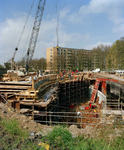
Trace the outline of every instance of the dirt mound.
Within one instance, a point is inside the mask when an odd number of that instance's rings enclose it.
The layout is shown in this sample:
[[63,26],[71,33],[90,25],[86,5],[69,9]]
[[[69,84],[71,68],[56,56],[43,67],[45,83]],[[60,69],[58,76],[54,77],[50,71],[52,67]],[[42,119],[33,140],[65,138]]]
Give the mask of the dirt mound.
[[52,128],[51,126],[43,125],[32,120],[31,119],[31,118],[22,114],[21,114],[14,112],[12,112],[14,111],[5,104],[1,103],[0,104],[0,116],[5,119],[7,120],[9,119],[16,118],[19,122],[22,128],[23,128],[31,132],[37,132],[41,130],[45,131],[45,129],[48,131],[52,129]]
[[[52,129],[56,126],[51,126],[45,125],[38,123],[33,120],[31,120],[31,118],[22,114],[17,113],[12,111],[5,103],[4,105],[1,101],[0,106],[0,116],[6,120],[14,118],[14,119],[16,118],[19,122],[21,127],[25,129],[30,132],[35,132],[33,133],[41,132],[43,137],[45,135],[50,131],[52,131]],[[86,137],[94,137],[98,136],[98,135],[100,132],[100,130],[104,130],[103,128],[99,129],[100,128],[96,128],[88,125],[87,124],[85,128],[77,128],[77,125],[72,125],[68,128],[69,132],[73,135],[72,136],[84,135]],[[119,129],[119,131],[116,133],[119,133],[120,136]],[[109,128],[108,126],[107,128]],[[115,134],[117,135],[119,135],[117,134]]]

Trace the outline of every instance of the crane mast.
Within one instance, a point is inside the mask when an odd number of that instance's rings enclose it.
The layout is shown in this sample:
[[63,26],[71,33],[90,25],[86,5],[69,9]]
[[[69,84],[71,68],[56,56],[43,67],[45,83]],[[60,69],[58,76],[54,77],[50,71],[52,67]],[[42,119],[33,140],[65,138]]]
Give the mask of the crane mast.
[[32,31],[30,40],[26,56],[25,55],[26,65],[26,71],[28,71],[30,62],[31,62],[35,49],[37,40],[40,27],[43,14],[45,4],[46,0],[39,0],[38,6],[36,14],[34,23]]

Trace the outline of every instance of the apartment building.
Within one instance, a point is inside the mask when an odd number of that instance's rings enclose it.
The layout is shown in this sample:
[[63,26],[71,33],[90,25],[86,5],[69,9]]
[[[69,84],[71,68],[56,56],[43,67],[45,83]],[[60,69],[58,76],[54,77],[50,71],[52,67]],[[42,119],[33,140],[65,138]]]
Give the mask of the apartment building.
[[51,47],[46,50],[46,56],[47,66],[47,70],[52,70],[56,71],[61,70],[77,70],[75,69],[84,70],[88,70],[91,65],[90,63],[89,65],[89,52],[90,52],[89,50],[81,49],[68,48],[62,47],[57,48],[55,47]]

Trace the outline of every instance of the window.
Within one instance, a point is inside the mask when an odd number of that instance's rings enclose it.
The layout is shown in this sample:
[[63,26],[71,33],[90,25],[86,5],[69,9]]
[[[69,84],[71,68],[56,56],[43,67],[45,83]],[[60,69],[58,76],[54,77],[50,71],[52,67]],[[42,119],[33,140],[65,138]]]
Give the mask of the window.
[[52,59],[51,60],[52,62]]
[[51,56],[52,58],[52,55]]
[[52,49],[51,50],[52,52]]
[[52,52],[51,53],[52,55]]

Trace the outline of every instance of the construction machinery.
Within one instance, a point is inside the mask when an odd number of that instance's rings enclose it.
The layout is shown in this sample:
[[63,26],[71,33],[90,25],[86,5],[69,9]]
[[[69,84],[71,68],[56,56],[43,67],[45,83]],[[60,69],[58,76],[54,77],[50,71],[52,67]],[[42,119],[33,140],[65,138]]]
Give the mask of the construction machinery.
[[[37,9],[35,18],[34,23],[32,30],[32,31],[29,44],[28,48],[27,53],[24,58],[26,65],[26,71],[28,72],[30,62],[31,62],[35,49],[37,40],[40,27],[43,14],[45,4],[46,0],[39,0],[38,6]],[[15,50],[14,54],[11,60],[11,70],[18,70],[18,69],[14,61],[15,55],[18,49],[18,47],[16,47]]]
[[40,27],[43,14],[45,3],[46,0],[39,0],[39,2],[36,14],[34,23],[32,31],[30,40],[26,56],[25,55],[26,67],[26,71],[28,71],[30,62],[31,62],[35,49],[37,40]]

